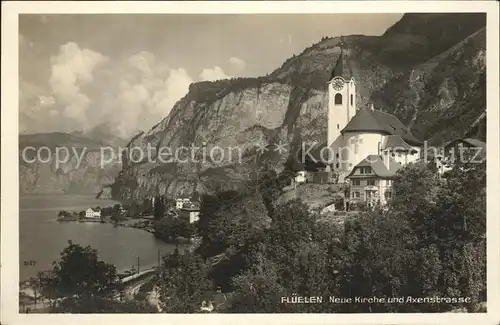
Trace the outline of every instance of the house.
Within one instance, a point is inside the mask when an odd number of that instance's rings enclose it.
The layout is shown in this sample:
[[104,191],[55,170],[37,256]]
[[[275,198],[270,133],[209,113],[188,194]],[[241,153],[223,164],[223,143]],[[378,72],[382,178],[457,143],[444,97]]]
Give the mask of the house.
[[[372,103],[370,107],[358,107],[356,102],[357,92],[357,83],[352,72],[347,55],[344,51],[344,47],[342,43],[340,53],[327,84],[328,92],[327,138],[325,143],[316,150],[312,150],[307,156],[312,162],[305,161],[306,165],[314,166],[320,172],[325,171],[336,176],[327,178],[329,182],[333,180],[340,183],[345,181],[347,175],[352,175],[353,168],[368,157],[388,154],[392,159],[402,165],[406,165],[419,159],[421,150],[422,144],[397,117],[381,109],[376,109]],[[316,181],[325,181],[320,176]],[[324,171],[320,163],[326,166]]]
[[478,139],[470,138],[459,138],[449,142],[442,147],[439,148],[431,147],[422,152],[420,159],[422,161],[431,164],[440,175],[452,169],[455,163],[461,160],[464,162],[468,161],[481,162],[486,159],[486,143]]
[[307,181],[307,171],[298,171],[294,179],[296,183],[306,183]]
[[93,218],[91,219],[100,218],[101,216],[101,211],[97,209],[95,210],[91,208],[88,208],[85,212],[85,218]]
[[459,159],[465,159],[468,161],[472,160],[483,161],[486,157],[486,143],[478,139],[470,138],[460,138],[450,142],[444,146],[444,154],[445,158],[453,162]]
[[438,148],[431,147],[426,149],[421,152],[421,156],[418,161],[428,164],[434,170],[441,175],[448,171],[452,169],[451,162],[445,157],[444,152],[444,147]]
[[188,222],[193,223],[199,220],[200,208],[200,206],[198,202],[188,202],[190,203],[185,203],[179,210],[179,217],[190,221]]
[[176,198],[176,209],[178,210],[182,208],[186,203],[190,203],[191,201],[190,197],[184,196],[186,197],[180,197]]
[[350,184],[349,203],[364,203],[368,206],[373,206],[377,204],[384,205],[392,197],[393,189],[393,180],[396,173],[403,165],[397,161],[388,150],[381,155],[370,155],[357,164],[346,177]]

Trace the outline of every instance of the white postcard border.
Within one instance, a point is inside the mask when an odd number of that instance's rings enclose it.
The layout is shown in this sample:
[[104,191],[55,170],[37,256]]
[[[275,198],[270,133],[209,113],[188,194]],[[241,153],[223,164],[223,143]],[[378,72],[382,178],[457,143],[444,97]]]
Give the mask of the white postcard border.
[[[41,323],[54,324],[92,324],[99,323],[114,324],[190,324],[274,324],[365,324],[374,323],[429,324],[445,323],[460,324],[500,324],[500,272],[499,263],[500,259],[499,218],[500,205],[499,124],[499,49],[498,45],[499,33],[498,2],[490,1],[343,1],[323,2],[319,1],[191,2],[123,2],[119,1],[99,2],[38,2],[2,2],[2,55],[1,182],[1,297],[1,322],[8,325]],[[19,232],[18,215],[19,211],[18,134],[18,72],[18,13],[135,13],[243,13],[247,14],[268,13],[387,13],[393,12],[487,12],[487,18],[487,187],[487,240],[488,244],[487,277],[488,288],[487,295],[488,312],[483,314],[268,314],[155,314],[151,315],[133,314],[83,315],[27,315],[18,313],[19,253]]]

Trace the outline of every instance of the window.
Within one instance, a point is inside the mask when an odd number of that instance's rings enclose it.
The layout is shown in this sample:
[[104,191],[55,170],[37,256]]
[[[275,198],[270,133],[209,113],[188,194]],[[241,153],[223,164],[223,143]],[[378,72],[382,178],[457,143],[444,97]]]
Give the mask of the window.
[[360,173],[363,174],[370,174],[371,172],[371,168],[369,167],[360,167]]
[[336,157],[338,160],[339,157],[339,153],[336,153]]
[[354,192],[356,198],[360,198],[360,192],[356,192],[358,191]]
[[342,95],[340,94],[336,94],[334,98],[335,105],[341,105],[342,103]]
[[359,186],[360,184],[360,180],[356,180],[356,179],[352,181],[352,184],[356,186]]
[[339,124],[337,124],[337,129],[339,129]]
[[352,107],[353,103],[353,94],[351,94],[350,97],[350,104]]
[[390,199],[392,196],[392,192],[391,191],[387,191],[385,194],[386,199]]
[[375,186],[375,180],[367,180],[367,185],[371,186]]

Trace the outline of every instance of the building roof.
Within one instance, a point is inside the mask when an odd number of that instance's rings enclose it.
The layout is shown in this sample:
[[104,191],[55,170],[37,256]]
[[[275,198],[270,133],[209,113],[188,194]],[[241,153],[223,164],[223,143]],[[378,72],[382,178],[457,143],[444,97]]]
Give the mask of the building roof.
[[452,141],[445,145],[446,149],[447,148],[454,145],[455,143],[459,142],[463,142],[467,144],[472,147],[478,147],[486,149],[486,143],[478,139],[472,138],[461,138]]
[[414,148],[406,142],[404,141],[400,135],[387,135],[384,142],[382,145],[381,149],[384,150],[389,150],[387,149],[398,151],[409,151],[414,150]]
[[375,109],[365,109],[367,108],[358,110],[356,114],[341,132],[342,134],[346,132],[378,132],[389,135],[398,135],[406,142],[411,145],[421,145],[422,143],[414,137],[410,130],[394,115]]
[[341,77],[345,80],[349,80],[353,77],[352,71],[348,63],[342,47],[341,51],[334,68],[332,71],[331,75],[330,80],[334,79],[336,77]]
[[[369,155],[355,166],[347,177],[349,178],[353,176],[355,177],[358,175],[353,175],[355,171],[358,167],[371,167],[375,176],[383,178],[389,178],[393,177],[396,173],[402,166],[402,165],[396,162],[392,157],[388,157],[389,161],[389,168],[386,167],[383,161],[384,156],[376,155]],[[361,177],[365,177],[368,175],[364,175]]]
[[200,205],[196,203],[185,203],[181,208],[181,210],[190,211],[200,211]]

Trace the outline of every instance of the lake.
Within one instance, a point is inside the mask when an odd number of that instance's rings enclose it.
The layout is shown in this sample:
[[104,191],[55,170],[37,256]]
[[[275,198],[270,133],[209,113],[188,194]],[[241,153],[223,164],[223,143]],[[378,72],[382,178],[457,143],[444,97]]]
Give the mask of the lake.
[[[96,199],[91,195],[41,195],[24,195],[20,197],[19,225],[20,247],[20,281],[26,280],[35,275],[40,271],[52,268],[52,262],[59,259],[61,251],[68,246],[68,241],[84,246],[89,245],[98,251],[99,258],[105,262],[115,264],[119,271],[136,268],[138,257],[141,270],[158,265],[158,251],[162,254],[173,251],[175,246],[156,239],[152,234],[140,229],[116,227],[111,224],[67,222],[57,222],[56,218],[60,210],[73,211],[79,211],[98,206],[102,207],[111,206],[120,202]],[[34,265],[25,265],[25,261],[34,261]]]

